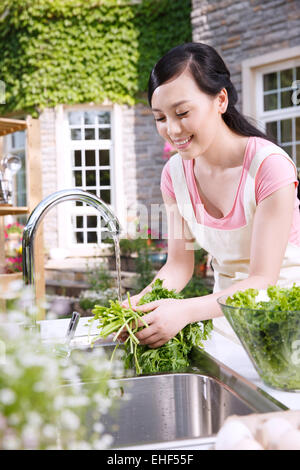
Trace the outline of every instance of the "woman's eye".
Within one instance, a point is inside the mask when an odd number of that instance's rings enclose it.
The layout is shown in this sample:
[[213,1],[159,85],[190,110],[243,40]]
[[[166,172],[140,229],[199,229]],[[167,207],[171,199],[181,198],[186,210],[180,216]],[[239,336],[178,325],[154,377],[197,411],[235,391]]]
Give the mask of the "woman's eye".
[[188,111],[185,112],[181,113],[178,113],[177,115],[178,117],[182,117],[188,114]]
[[155,118],[155,121],[159,122],[157,121],[162,121],[166,118],[162,117],[160,118]]

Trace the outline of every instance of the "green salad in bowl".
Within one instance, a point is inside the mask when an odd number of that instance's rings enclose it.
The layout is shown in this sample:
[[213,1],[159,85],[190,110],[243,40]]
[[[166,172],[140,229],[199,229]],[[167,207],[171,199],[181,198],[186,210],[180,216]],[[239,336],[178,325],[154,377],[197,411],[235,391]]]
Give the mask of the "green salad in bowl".
[[291,287],[270,286],[267,290],[248,289],[244,291],[239,291],[230,296],[222,296],[217,300],[226,318],[239,338],[260,376],[267,385],[281,390],[292,391],[300,391],[300,287],[295,284]]

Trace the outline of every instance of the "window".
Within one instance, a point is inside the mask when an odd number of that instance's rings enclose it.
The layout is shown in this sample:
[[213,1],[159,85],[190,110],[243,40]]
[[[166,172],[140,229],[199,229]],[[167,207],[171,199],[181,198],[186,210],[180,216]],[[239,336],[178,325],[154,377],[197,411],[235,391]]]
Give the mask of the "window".
[[26,140],[26,136],[25,131],[20,131],[10,134],[6,135],[4,138],[4,154],[12,154],[17,155],[21,158],[22,166],[20,170],[19,169],[14,178],[13,187],[13,194],[12,196],[13,204],[17,206],[26,206],[27,202],[26,191],[26,162],[25,158]]
[[264,124],[267,133],[275,138],[279,145],[288,153],[295,163],[300,174],[300,101],[297,97],[300,83],[300,59],[292,66],[282,63],[274,69],[269,66],[258,74],[258,87],[260,99],[258,105],[258,120]]
[[[112,147],[111,124],[111,111],[105,110],[81,111],[68,111],[68,118],[69,132],[71,156],[72,186],[85,190],[100,197],[107,205],[112,205]],[[72,212],[73,243],[82,245],[87,244],[99,244],[103,238],[103,232],[105,231],[104,222],[99,214],[92,208],[81,202],[74,202]]]

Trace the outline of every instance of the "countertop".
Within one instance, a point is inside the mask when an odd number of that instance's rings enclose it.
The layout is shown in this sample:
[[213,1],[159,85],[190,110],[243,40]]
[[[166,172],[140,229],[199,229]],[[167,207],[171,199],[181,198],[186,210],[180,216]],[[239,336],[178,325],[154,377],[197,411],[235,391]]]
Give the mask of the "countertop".
[[[231,369],[265,391],[270,395],[290,409],[300,410],[300,392],[285,392],[276,390],[266,385],[262,382],[244,349],[241,345],[234,342],[214,330],[211,337],[212,338],[204,342],[205,349],[208,353]],[[44,340],[53,340],[55,339],[62,340],[66,333],[69,319],[60,319],[58,320],[45,320],[39,322],[40,326],[41,335]],[[90,317],[84,317],[80,319],[73,341],[79,342],[85,338],[89,334],[94,336],[97,332],[96,323],[90,329],[86,324]]]

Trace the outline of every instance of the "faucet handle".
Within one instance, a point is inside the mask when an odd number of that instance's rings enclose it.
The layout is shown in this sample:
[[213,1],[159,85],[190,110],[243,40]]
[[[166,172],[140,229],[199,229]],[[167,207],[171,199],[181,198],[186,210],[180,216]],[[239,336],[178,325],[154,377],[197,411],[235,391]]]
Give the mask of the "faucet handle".
[[73,338],[80,318],[80,314],[76,311],[75,310],[72,314],[71,320],[70,320],[67,331],[66,335],[66,339],[69,343]]

